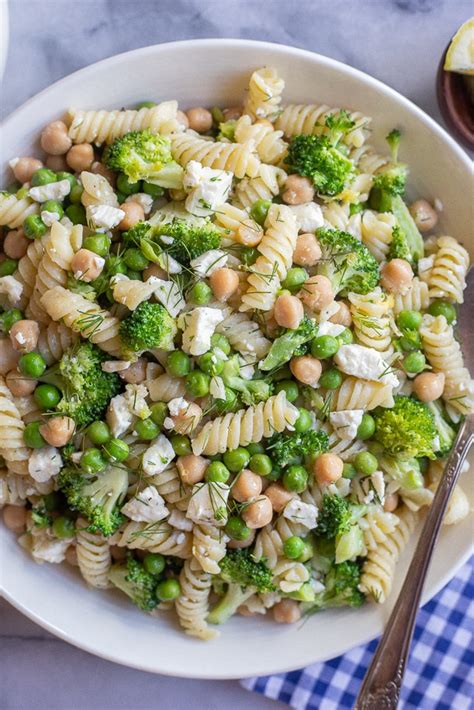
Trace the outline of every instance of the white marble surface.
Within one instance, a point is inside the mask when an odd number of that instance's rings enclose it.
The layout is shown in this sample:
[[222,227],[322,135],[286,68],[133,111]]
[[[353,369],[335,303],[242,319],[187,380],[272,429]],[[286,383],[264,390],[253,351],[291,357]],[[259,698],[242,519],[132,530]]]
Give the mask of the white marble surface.
[[[298,46],[325,54],[357,67],[379,78],[407,96],[439,120],[434,83],[440,54],[458,26],[473,13],[470,0],[322,0],[182,0],[10,0],[10,44],[6,71],[1,89],[1,113],[4,117],[28,98],[54,81],[83,66],[116,53],[159,42],[196,37],[234,37],[260,39]],[[51,710],[146,710],[159,707],[164,710],[229,708],[277,708],[279,704],[249,694],[236,683],[183,680],[151,675],[128,669],[97,659],[58,640],[22,616],[6,603],[0,601],[0,710],[21,710],[32,707]]]

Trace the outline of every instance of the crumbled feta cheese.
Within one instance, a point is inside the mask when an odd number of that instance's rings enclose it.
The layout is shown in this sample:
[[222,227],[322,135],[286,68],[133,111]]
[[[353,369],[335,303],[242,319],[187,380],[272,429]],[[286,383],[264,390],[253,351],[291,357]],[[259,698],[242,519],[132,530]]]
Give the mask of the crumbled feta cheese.
[[[95,274],[92,279],[89,273],[90,268],[88,265],[85,270],[79,270],[73,271],[73,275],[76,280],[92,281],[96,278]],[[99,256],[100,255],[95,255],[92,259],[94,274],[98,272],[102,272],[105,264],[105,259]]]
[[126,384],[126,391],[124,396],[129,410],[131,413],[141,419],[145,419],[150,416],[150,410],[146,401],[146,397],[149,395],[147,387],[143,384]]
[[224,382],[222,378],[218,376],[211,377],[210,386],[209,390],[211,395],[214,399],[218,399],[225,400],[226,398],[226,393],[225,386]]
[[393,387],[399,386],[398,379],[393,373],[389,372],[389,367],[382,357],[380,353],[374,349],[356,344],[342,345],[334,356],[334,360],[340,370],[346,374],[355,376],[362,379],[378,381],[389,384]]
[[160,239],[165,245],[170,245],[174,243],[174,239],[172,236],[166,235],[162,235]]
[[6,276],[0,277],[0,294],[4,294],[7,296],[8,300],[12,306],[16,306],[20,300],[23,290],[23,285],[12,275],[8,275]]
[[211,342],[211,338],[215,331],[216,326],[224,319],[224,315],[221,310],[207,307],[198,307],[193,310],[181,315],[178,321],[178,325],[183,331],[183,336],[182,349],[186,352],[194,356],[202,355],[210,349]]
[[97,205],[89,205],[86,209],[86,217],[89,227],[99,232],[111,229],[115,227],[121,222],[125,215],[125,213],[122,209],[103,204]]
[[182,272],[182,268],[181,264],[170,255],[166,252],[162,252],[158,257],[158,262],[161,267],[169,274],[177,274]]
[[314,233],[317,228],[324,226],[324,220],[322,210],[320,206],[313,202],[309,202],[301,205],[289,206],[296,219],[298,230],[305,233],[308,232]]
[[376,495],[381,505],[383,505],[385,500],[385,483],[383,473],[382,471],[376,471],[370,476],[370,480]]
[[121,508],[121,512],[132,520],[139,522],[156,522],[164,519],[169,516],[169,511],[162,497],[154,486],[149,486],[139,492]]
[[73,538],[60,538],[50,537],[45,530],[42,530],[42,536],[34,536],[31,553],[35,561],[40,563],[45,562],[54,564],[58,564],[64,561],[67,548],[68,548],[73,540]]
[[78,451],[71,454],[70,459],[73,463],[78,464],[79,464],[82,457],[82,451]]
[[168,410],[171,416],[179,416],[181,412],[186,411],[190,403],[183,397],[174,398],[168,402]]
[[174,508],[171,513],[167,521],[170,525],[178,530],[185,531],[192,531],[193,527],[193,522],[187,518],[185,512],[179,510]]
[[20,345],[24,345],[26,341],[26,339],[23,333],[20,331],[15,334],[14,338]]
[[211,523],[217,526],[222,526],[226,524],[227,520],[227,502],[230,490],[227,484],[213,482],[209,483],[196,484],[193,488],[186,515],[190,519],[196,523]]
[[170,462],[174,459],[176,455],[172,446],[168,439],[161,433],[153,442],[149,448],[144,453],[142,459],[142,464],[144,472],[149,476],[157,474],[166,469]]
[[153,202],[153,197],[145,193],[136,193],[128,196],[125,200],[126,203],[131,202],[135,202],[139,204],[143,208],[145,215],[149,214],[152,208]]
[[134,416],[129,407],[126,399],[124,395],[119,394],[111,399],[106,412],[106,420],[111,430],[112,436],[115,438],[119,437],[127,431],[131,427],[134,420]]
[[183,294],[176,282],[171,280],[168,281],[155,278],[155,285],[154,296],[167,310],[172,317],[176,317],[184,308],[186,304]]
[[132,363],[130,361],[120,360],[113,360],[109,361],[101,362],[101,369],[105,372],[109,373],[120,372],[124,371],[128,369]]
[[53,223],[59,221],[60,216],[57,212],[47,211],[49,210],[44,210],[42,211],[41,212],[41,219],[45,225],[45,226],[50,227],[51,227]]
[[354,439],[357,435],[357,431],[362,421],[364,410],[358,409],[354,410],[344,410],[330,413],[329,418],[331,423],[340,439],[347,440]]
[[283,511],[283,517],[293,522],[303,526],[310,530],[315,528],[317,524],[318,510],[316,506],[312,504],[305,503],[297,498],[294,498],[288,502]]
[[309,579],[309,583],[314,592],[317,594],[324,591],[326,589],[325,588],[324,584],[320,581],[314,578]]
[[46,446],[40,449],[33,449],[28,460],[28,471],[31,477],[36,481],[42,483],[48,481],[60,472],[62,465],[62,459],[58,449],[51,446]]
[[30,188],[28,194],[33,200],[42,203],[51,200],[61,200],[70,193],[71,185],[69,180],[65,179],[56,182],[52,182],[45,185],[42,185]]
[[327,320],[328,321],[321,322],[318,327],[317,336],[329,335],[335,337],[336,337],[342,333],[345,329],[345,327],[339,324],[333,323]]
[[255,367],[250,362],[248,363],[241,357],[239,356],[240,371],[240,375],[243,379],[247,380],[251,380],[255,373]]
[[194,215],[201,216],[207,216],[213,213],[218,206],[226,202],[231,188],[233,175],[230,171],[219,170],[202,166],[198,161],[190,161],[186,166],[183,178],[183,187],[189,193],[185,203],[186,210]]
[[213,249],[203,253],[201,255],[190,261],[190,265],[196,274],[202,277],[208,277],[216,270],[225,266],[228,260],[228,254],[218,249]]

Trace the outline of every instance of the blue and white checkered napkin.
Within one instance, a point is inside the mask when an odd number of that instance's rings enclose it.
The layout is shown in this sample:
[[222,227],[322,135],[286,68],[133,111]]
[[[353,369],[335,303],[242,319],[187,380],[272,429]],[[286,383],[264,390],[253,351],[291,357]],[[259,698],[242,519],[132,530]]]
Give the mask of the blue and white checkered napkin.
[[[474,626],[474,557],[440,593],[419,611],[411,653],[401,695],[400,708],[423,710],[467,710],[474,707],[474,650],[472,644],[472,633]],[[378,643],[374,641],[366,646],[354,649],[346,654],[324,663],[318,663],[301,670],[273,676],[245,679],[241,681],[244,687],[285,703],[298,710],[340,710],[353,707],[360,684]]]

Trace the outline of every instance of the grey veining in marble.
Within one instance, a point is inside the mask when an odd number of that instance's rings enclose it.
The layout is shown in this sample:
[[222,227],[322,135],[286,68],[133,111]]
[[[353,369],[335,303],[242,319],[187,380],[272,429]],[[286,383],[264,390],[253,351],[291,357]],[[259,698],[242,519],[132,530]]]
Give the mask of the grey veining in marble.
[[[293,45],[322,53],[352,65],[377,77],[410,98],[439,121],[434,82],[440,55],[453,33],[473,13],[470,0],[10,0],[10,47],[0,100],[3,117],[28,98],[54,81],[92,62],[130,49],[171,40],[206,37],[233,37],[259,39]],[[145,710],[215,709],[225,707],[229,710],[279,708],[279,704],[249,694],[233,682],[188,681],[155,676],[124,668],[95,658],[56,639],[22,616],[5,602],[0,602],[0,710],[21,710],[33,707],[39,710]]]

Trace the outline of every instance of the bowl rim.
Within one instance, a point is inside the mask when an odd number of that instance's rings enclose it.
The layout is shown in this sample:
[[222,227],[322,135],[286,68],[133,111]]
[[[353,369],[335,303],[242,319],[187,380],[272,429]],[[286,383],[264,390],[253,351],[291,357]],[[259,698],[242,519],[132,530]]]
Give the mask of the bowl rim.
[[[151,45],[113,55],[75,71],[53,83],[30,98],[10,113],[0,124],[0,128],[5,129],[41,97],[53,90],[59,89],[73,78],[86,77],[114,64],[123,62],[126,57],[141,57],[145,58],[149,55],[168,51],[168,49],[186,45],[187,48],[220,47],[227,50],[232,47],[265,48],[282,55],[301,57],[328,67],[363,82],[372,89],[383,93],[403,106],[423,124],[440,138],[467,170],[471,170],[471,163],[468,155],[448,133],[445,129],[422,109],[390,86],[362,71],[340,61],[308,50],[277,43],[255,40],[227,38],[202,38],[190,40],[182,40]],[[155,669],[145,663],[122,658],[112,651],[108,652],[96,649],[93,643],[75,639],[51,622],[42,618],[38,613],[24,606],[12,597],[0,580],[0,594],[15,608],[31,620],[54,635],[78,648],[106,660],[143,671],[176,677],[206,679],[238,679],[242,677],[241,673],[226,672],[225,674],[203,672],[193,673]],[[454,566],[441,576],[438,582],[422,595],[421,605],[425,604],[431,599],[453,578],[474,552],[474,539]],[[295,666],[288,659],[275,665],[269,671],[259,670],[257,674],[271,674],[282,673],[294,670]],[[380,623],[375,632],[371,631],[344,650],[344,654],[357,646],[364,645],[378,636],[383,630]]]

